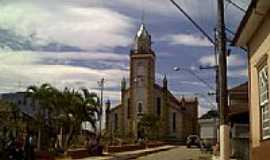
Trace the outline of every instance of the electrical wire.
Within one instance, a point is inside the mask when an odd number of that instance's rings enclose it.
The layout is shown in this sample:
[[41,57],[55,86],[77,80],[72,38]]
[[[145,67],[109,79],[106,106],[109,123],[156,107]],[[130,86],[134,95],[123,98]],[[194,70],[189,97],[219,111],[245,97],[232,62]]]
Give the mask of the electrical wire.
[[245,13],[247,11],[241,7],[239,7],[241,6],[237,4],[231,0],[226,0],[228,4],[230,4],[237,8],[241,11]]
[[186,18],[188,18],[195,27],[207,38],[209,42],[211,42],[214,46],[215,44],[214,40],[208,35],[208,34],[201,26],[197,24],[198,23],[194,21],[193,18],[191,18],[187,12],[181,7],[180,6],[180,5],[173,0],[170,0],[172,4],[176,6],[182,14],[184,14]]

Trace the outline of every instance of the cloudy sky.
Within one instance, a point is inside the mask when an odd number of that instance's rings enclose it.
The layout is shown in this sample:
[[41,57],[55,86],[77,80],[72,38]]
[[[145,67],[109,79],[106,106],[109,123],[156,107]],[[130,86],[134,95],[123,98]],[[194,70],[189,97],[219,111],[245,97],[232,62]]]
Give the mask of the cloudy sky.
[[[214,98],[206,96],[210,89],[190,74],[183,71],[177,72],[171,71],[174,66],[184,67],[192,70],[209,84],[215,87],[215,78],[214,71],[209,70],[203,71],[197,70],[200,65],[214,65],[213,47],[168,0],[48,0],[0,0],[0,93],[22,91],[29,85],[38,85],[48,82],[59,88],[66,86],[74,88],[87,87],[93,91],[97,91],[97,81],[105,77],[105,99],[111,99],[115,105],[120,100],[120,80],[124,77],[128,78],[129,68],[129,52],[132,46],[133,40],[140,24],[144,12],[144,22],[152,37],[153,45],[157,58],[157,67],[156,80],[159,84],[163,74],[167,74],[170,89],[178,96],[183,95],[200,95],[200,101],[201,113],[211,108]],[[216,0],[194,0],[175,0],[206,30],[209,35],[213,36],[213,30],[216,23]],[[228,59],[229,67],[229,85],[233,86],[242,83],[247,79],[246,62],[245,54],[238,49],[233,49]],[[226,2],[225,7],[227,27],[235,31],[244,13]],[[249,0],[235,0],[242,8],[247,8]],[[229,32],[228,39],[233,37]]]

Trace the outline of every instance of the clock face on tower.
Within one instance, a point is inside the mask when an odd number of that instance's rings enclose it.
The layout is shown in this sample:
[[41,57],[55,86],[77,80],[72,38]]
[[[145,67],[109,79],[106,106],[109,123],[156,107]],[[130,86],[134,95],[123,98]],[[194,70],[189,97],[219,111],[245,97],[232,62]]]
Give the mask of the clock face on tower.
[[143,66],[138,66],[137,69],[137,75],[140,76],[144,76],[145,74],[145,67]]

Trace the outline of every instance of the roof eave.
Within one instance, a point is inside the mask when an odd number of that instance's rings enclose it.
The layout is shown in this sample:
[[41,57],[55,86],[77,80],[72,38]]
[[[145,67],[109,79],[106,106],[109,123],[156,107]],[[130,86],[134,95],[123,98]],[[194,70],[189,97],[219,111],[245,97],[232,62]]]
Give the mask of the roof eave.
[[232,42],[233,47],[234,46],[238,46],[238,42],[240,38],[241,34],[247,23],[247,22],[251,15],[253,9],[256,5],[255,6],[256,2],[255,0],[252,0],[246,12],[239,25],[237,29],[236,33]]
[[247,46],[247,44],[250,39],[254,34],[261,23],[265,15],[268,11],[270,7],[270,5],[269,0],[252,0],[250,5],[249,6],[247,11],[238,28],[232,43],[233,46],[242,47],[246,48]]

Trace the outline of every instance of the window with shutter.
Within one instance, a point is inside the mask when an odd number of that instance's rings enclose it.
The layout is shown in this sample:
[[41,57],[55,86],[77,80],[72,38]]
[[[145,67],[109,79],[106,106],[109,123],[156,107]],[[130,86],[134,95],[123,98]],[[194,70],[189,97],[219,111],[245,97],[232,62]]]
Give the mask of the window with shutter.
[[259,70],[259,98],[260,102],[261,120],[261,131],[262,139],[266,139],[270,138],[270,121],[269,108],[268,103],[269,105],[269,95],[268,78],[268,68],[266,64],[264,67]]

